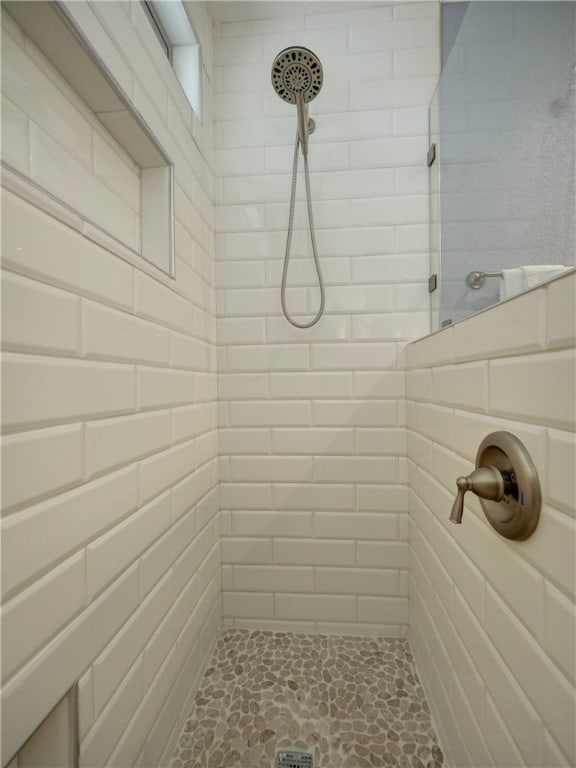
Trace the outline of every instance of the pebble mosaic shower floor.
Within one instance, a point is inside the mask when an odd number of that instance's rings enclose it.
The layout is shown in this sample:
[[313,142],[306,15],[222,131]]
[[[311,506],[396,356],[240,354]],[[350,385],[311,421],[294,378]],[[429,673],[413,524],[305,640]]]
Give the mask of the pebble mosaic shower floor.
[[313,753],[315,768],[371,768],[377,766],[397,766],[401,768],[443,768],[443,758],[432,727],[429,709],[415,669],[407,640],[364,637],[305,635],[229,629],[220,638],[195,698],[194,707],[180,735],[170,768],[273,768],[277,750],[290,749]]

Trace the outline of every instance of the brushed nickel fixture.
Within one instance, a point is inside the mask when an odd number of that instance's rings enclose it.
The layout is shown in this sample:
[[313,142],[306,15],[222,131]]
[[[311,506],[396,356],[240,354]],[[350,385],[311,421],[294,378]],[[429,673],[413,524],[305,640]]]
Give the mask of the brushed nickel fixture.
[[319,58],[310,50],[302,46],[291,46],[281,51],[274,60],[271,74],[272,84],[279,97],[288,103],[297,105],[298,115],[298,129],[301,148],[304,158],[308,153],[308,135],[314,130],[315,124],[309,125],[307,104],[319,94],[323,83],[323,69]]
[[482,271],[471,271],[466,277],[466,282],[467,286],[473,289],[479,289],[484,285],[487,277],[498,277],[503,278],[503,271],[497,271],[490,272]]
[[459,477],[457,483],[458,492],[450,514],[450,521],[457,524],[462,522],[465,492],[471,491],[479,497],[482,508],[490,524],[498,533],[507,538],[517,540],[524,540],[532,534],[538,523],[541,505],[541,493],[537,470],[524,444],[511,432],[499,431],[487,435],[480,444],[476,458],[476,468],[470,475]]
[[[308,137],[316,128],[315,122],[308,115],[308,105],[320,92],[323,82],[323,70],[321,62],[312,51],[302,46],[292,46],[281,51],[274,60],[271,73],[272,85],[278,96],[286,102],[297,106],[298,124],[294,153],[288,227],[281,286],[281,304],[283,313],[288,322],[297,328],[308,329],[315,325],[323,315],[325,306],[325,286],[318,254],[313,217],[308,160]],[[287,306],[287,284],[293,228],[298,166],[299,150],[303,157],[309,230],[320,295],[319,309],[311,320],[300,323],[291,316]]]

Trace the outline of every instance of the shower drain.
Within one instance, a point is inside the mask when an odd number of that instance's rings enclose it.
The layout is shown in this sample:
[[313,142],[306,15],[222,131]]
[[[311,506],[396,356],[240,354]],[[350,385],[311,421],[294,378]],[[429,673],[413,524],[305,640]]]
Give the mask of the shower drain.
[[288,750],[282,750],[277,753],[274,768],[313,768],[313,758],[312,754],[300,751]]

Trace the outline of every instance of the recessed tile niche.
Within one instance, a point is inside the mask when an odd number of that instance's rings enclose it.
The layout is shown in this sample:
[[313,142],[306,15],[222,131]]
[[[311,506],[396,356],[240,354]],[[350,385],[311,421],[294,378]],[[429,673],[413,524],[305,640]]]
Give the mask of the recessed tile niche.
[[158,140],[76,22],[64,4],[49,2],[9,2],[3,3],[3,12],[11,15],[22,31],[19,39],[7,36],[3,42],[3,80],[10,125],[22,133],[22,155],[4,158],[4,182],[39,207],[49,205],[52,214],[80,227],[83,234],[138,265],[141,257],[170,277],[174,277],[173,164]]
[[78,705],[77,688],[75,684],[53,709],[37,729],[24,744],[6,768],[76,768],[78,764]]

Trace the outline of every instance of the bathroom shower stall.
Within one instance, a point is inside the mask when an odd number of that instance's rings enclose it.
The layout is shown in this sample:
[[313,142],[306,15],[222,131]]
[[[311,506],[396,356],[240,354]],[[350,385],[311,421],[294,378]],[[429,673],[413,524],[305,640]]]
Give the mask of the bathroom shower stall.
[[[233,768],[245,766],[452,768],[574,766],[576,524],[575,451],[574,94],[574,2],[183,2],[6,2],[2,3],[2,768],[76,764],[85,768]],[[463,489],[478,480],[479,445],[495,434],[520,441],[533,464],[540,504],[535,525],[523,539],[506,539],[489,523],[479,498]],[[496,276],[473,288],[466,275],[547,265],[569,268],[501,302]],[[521,474],[491,454],[493,502],[525,507]],[[164,14],[170,5],[182,12],[175,24]],[[191,62],[183,89],[181,60]],[[462,505],[449,518],[460,487]]]

